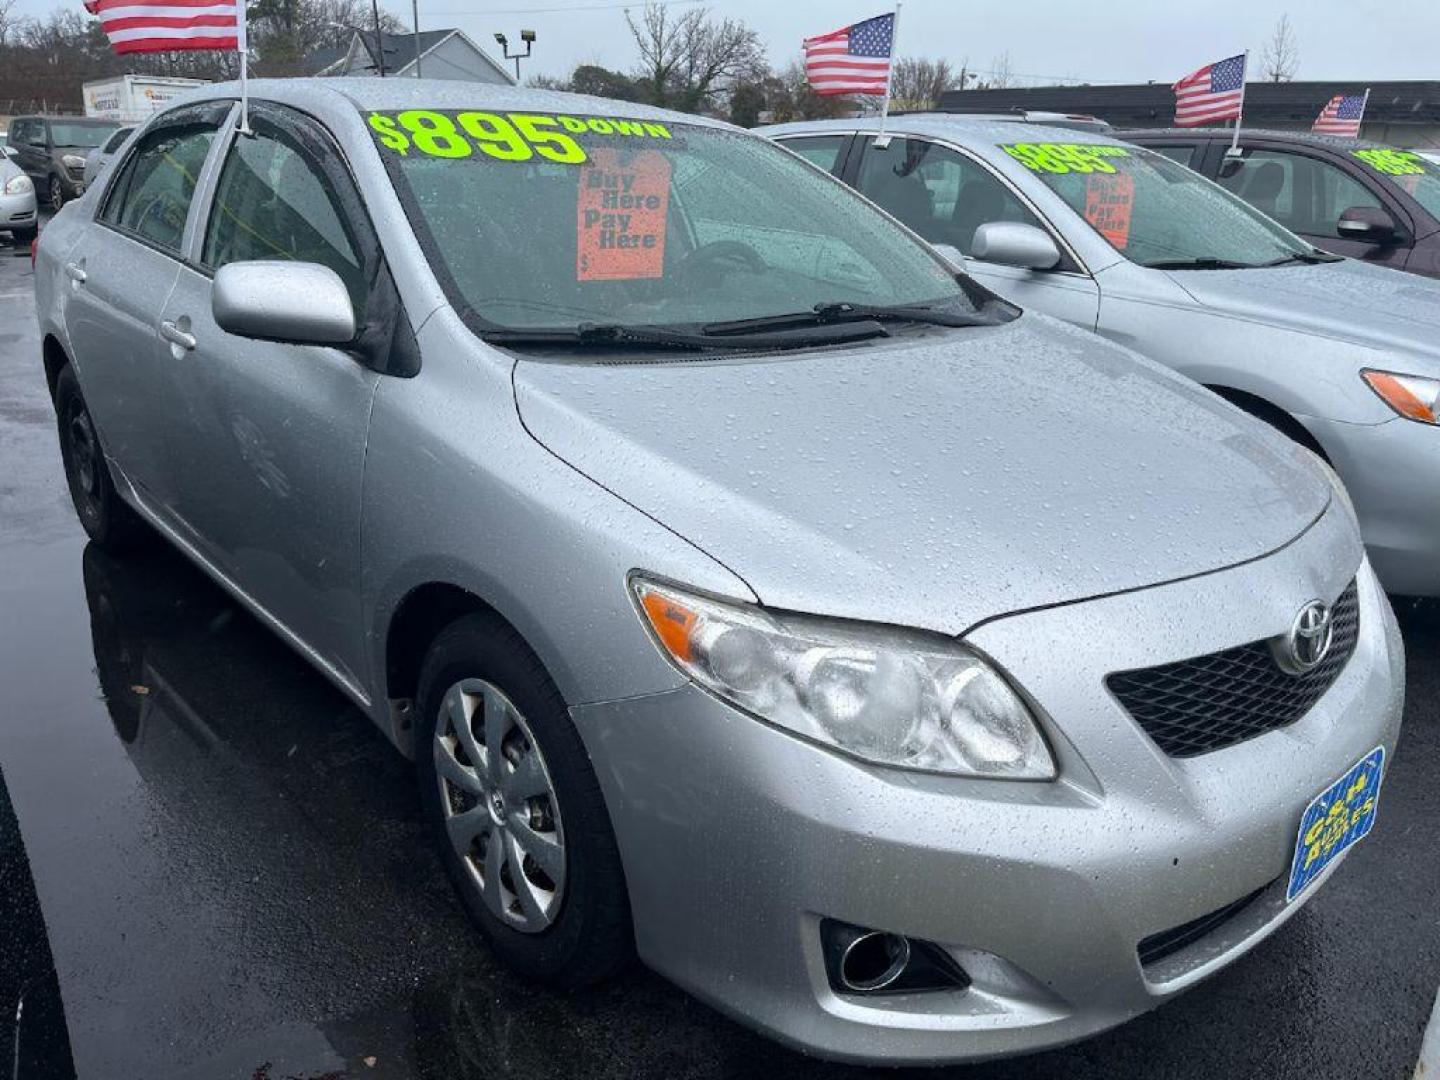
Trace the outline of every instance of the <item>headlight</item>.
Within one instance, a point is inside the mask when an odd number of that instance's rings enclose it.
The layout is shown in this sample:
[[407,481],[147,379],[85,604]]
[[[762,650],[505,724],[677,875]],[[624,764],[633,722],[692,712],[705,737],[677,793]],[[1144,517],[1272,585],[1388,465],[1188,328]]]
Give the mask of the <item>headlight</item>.
[[1365,382],[1378,396],[1398,414],[1408,419],[1431,425],[1440,424],[1440,420],[1437,416],[1437,405],[1440,401],[1440,381],[1424,377],[1373,370],[1364,370],[1361,374]]
[[731,704],[791,732],[874,763],[910,769],[983,777],[1043,780],[1057,775],[1053,760],[1030,709],[990,664],[958,643],[927,640],[918,634],[804,616],[780,616],[752,606],[721,602],[638,577],[631,580],[634,596],[661,649],[684,673]]
[[30,193],[34,190],[33,183],[28,175],[22,174],[13,177],[5,183],[3,191],[7,195],[18,195]]
[[65,166],[72,168],[83,168],[86,164],[86,159],[79,155],[62,155],[62,161]]

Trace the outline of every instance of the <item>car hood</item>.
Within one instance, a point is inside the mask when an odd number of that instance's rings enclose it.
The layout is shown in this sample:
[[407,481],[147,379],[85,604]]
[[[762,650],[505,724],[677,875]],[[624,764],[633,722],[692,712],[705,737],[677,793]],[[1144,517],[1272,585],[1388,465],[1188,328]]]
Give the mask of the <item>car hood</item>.
[[1203,307],[1368,346],[1398,348],[1410,352],[1440,357],[1440,282],[1347,258],[1340,262],[1246,270],[1164,271]]
[[955,635],[991,616],[1157,584],[1247,561],[1283,546],[1313,523],[1329,503],[1330,487],[1300,449],[1193,384],[1094,336],[1029,313],[1004,326],[943,332],[802,354],[611,364],[519,360],[513,373],[517,408],[531,435],[563,460],[711,555],[747,582],[762,603],[778,608],[898,624]]

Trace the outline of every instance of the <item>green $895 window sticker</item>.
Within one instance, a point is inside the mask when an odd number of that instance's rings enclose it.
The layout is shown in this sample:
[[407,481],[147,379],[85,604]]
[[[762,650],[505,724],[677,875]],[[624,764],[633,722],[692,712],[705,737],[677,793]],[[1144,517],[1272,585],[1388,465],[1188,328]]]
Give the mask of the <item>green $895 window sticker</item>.
[[1425,159],[1413,152],[1386,148],[1366,148],[1352,151],[1352,155],[1367,164],[1376,171],[1388,175],[1410,175],[1426,173]]
[[585,148],[576,140],[575,135],[617,135],[649,139],[671,139],[670,131],[663,124],[610,118],[520,113],[501,114],[481,111],[443,112],[428,110],[409,110],[396,113],[372,112],[367,119],[380,145],[404,157],[412,152],[432,157],[460,159],[479,153],[495,160],[519,162],[538,157],[557,163],[582,164],[589,159]]
[[1093,144],[1021,143],[1001,145],[1001,149],[1033,171],[1059,174],[1072,172],[1081,173],[1115,173],[1117,168],[1105,158],[1130,157],[1128,149],[1122,146]]

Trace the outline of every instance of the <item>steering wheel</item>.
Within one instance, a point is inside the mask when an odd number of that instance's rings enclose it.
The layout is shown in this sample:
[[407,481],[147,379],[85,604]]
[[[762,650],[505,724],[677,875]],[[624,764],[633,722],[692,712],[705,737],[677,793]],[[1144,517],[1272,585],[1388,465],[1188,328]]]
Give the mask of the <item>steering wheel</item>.
[[743,269],[757,275],[765,273],[769,268],[763,258],[750,245],[734,240],[719,240],[703,244],[689,252],[676,264],[675,272],[680,275],[701,274],[708,270],[719,273],[734,269]]

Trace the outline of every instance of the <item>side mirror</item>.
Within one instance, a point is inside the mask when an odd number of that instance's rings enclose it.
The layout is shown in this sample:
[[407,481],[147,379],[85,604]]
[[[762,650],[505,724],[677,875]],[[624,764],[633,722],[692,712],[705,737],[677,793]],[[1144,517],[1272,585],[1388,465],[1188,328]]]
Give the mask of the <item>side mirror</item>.
[[355,316],[349,293],[340,277],[331,269],[314,263],[275,261],[242,261],[223,266],[215,275],[212,291],[212,315],[217,325],[226,332],[244,337],[297,344],[346,345],[356,338]]
[[956,246],[946,243],[936,243],[931,245],[932,249],[953,269],[958,272],[965,272],[965,256]]
[[991,222],[980,225],[975,231],[971,249],[971,257],[977,260],[1033,270],[1051,270],[1061,262],[1061,254],[1053,239],[1044,231],[1033,225],[1015,222]]
[[1337,220],[1336,231],[1338,237],[1382,244],[1394,242],[1399,234],[1398,224],[1390,213],[1382,208],[1357,206],[1345,210]]

